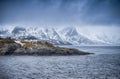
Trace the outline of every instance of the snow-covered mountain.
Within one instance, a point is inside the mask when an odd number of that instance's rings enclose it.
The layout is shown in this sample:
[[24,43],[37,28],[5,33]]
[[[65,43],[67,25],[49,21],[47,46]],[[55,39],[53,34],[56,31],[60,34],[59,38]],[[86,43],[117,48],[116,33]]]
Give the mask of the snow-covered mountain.
[[[114,30],[110,30],[110,32],[108,31],[104,31],[106,30],[105,28],[103,32],[103,29],[98,31],[95,29],[96,30],[91,30],[84,28],[75,27],[59,28],[48,28],[32,27],[26,27],[28,28],[20,27],[16,27],[11,30],[12,29],[0,29],[0,36],[9,37],[15,38],[16,39],[20,39],[32,41],[39,40],[47,41],[54,44],[65,44],[82,45],[90,45],[111,44],[120,45],[120,36],[116,34],[118,34],[118,32],[114,33],[111,32]],[[96,33],[95,31],[97,31]]]
[[77,45],[82,44],[93,44],[94,42],[89,39],[88,38],[83,36],[79,33],[77,31],[75,27],[68,27],[66,28],[65,28],[59,31],[59,33],[64,40],[68,41],[73,44]]
[[93,41],[100,42],[105,44],[114,45],[120,45],[120,27],[116,26],[102,26],[94,27],[94,25],[91,29],[91,27],[78,27],[77,30],[80,34],[92,40]]

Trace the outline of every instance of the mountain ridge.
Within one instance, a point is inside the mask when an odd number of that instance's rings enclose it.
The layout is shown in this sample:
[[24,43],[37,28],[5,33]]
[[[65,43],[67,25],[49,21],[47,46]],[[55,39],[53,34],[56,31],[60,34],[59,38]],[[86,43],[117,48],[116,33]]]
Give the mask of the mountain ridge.
[[[31,41],[38,40],[42,40],[47,41],[53,44],[68,45],[85,45],[104,44],[102,45],[107,44],[116,44],[115,42],[111,42],[111,40],[106,34],[100,35],[102,36],[98,35],[93,35],[95,36],[95,40],[92,38],[93,39],[89,38],[90,35],[87,36],[82,34],[82,32],[80,32],[79,28],[73,27],[68,27],[60,29],[58,28],[46,28],[32,27],[28,27],[26,28],[17,26],[13,28],[11,32],[9,29],[1,29],[0,32],[0,36],[5,37],[11,37],[17,39],[15,38],[19,39]],[[119,41],[119,39],[117,40]],[[119,42],[117,43],[119,44]]]

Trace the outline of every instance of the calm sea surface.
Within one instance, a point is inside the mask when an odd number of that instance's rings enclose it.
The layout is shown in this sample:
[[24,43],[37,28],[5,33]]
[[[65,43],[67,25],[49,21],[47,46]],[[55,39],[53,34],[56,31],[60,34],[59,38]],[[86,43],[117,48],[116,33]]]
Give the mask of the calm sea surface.
[[80,50],[90,52],[95,54],[79,56],[0,56],[0,79],[120,79],[120,47],[118,46],[63,46],[66,47],[70,47],[80,49]]

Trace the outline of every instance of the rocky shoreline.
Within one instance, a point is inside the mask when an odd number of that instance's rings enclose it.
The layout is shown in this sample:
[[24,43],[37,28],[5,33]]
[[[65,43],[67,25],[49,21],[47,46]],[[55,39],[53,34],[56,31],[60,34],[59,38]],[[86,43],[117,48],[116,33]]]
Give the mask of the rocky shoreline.
[[91,53],[84,52],[76,49],[68,48],[66,48],[55,46],[47,42],[42,42],[40,41],[35,43],[34,41],[34,43],[25,41],[19,41],[14,39],[8,38],[0,38],[0,55],[33,55],[44,56],[59,55],[86,55]]

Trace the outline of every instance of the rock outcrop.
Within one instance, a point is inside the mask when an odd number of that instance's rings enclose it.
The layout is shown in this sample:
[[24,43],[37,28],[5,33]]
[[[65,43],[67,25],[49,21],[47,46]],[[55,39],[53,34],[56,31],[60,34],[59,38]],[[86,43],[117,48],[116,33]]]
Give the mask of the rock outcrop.
[[[16,41],[10,38],[0,38],[0,55],[42,55],[40,56],[45,55],[82,55],[91,54],[86,52],[85,52],[77,50],[77,49],[66,48],[60,47],[56,47],[51,44],[47,42],[38,42],[34,43],[25,41],[20,41],[20,43],[18,42],[14,42]],[[20,44],[22,43],[23,45]]]

